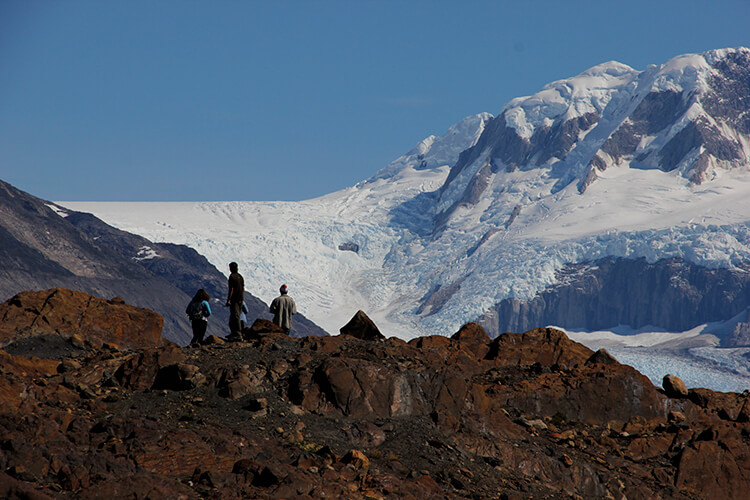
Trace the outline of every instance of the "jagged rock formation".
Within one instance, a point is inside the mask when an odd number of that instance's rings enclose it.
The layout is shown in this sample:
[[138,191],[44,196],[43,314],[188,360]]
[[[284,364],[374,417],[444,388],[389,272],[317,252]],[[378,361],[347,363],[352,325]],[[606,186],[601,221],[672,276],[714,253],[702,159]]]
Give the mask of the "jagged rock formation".
[[346,325],[340,329],[340,334],[350,336],[364,340],[381,340],[385,338],[374,323],[363,311],[359,310]]
[[[102,345],[81,330],[75,349],[57,349],[61,359],[31,357],[50,336],[58,336],[60,348],[72,340],[54,333],[28,335],[31,324],[15,324],[22,337],[9,339],[14,354],[0,349],[0,496],[7,498],[373,498],[740,498],[750,485],[750,401],[747,394],[723,394],[701,389],[690,390],[686,397],[670,398],[638,372],[601,353],[594,353],[554,329],[538,329],[522,334],[505,334],[491,341],[478,324],[467,325],[450,338],[435,335],[406,342],[394,338],[375,342],[346,336],[296,339],[276,333],[257,333],[251,342],[224,343],[219,341],[196,348],[180,348],[168,341],[155,348],[148,338],[137,335],[118,345]],[[77,296],[81,307],[94,298]],[[101,308],[124,306],[103,302]]]
[[[208,334],[227,335],[228,312],[222,305],[226,295],[226,277],[195,251],[182,245],[156,244],[144,238],[115,229],[91,215],[61,208],[28,194],[0,180],[0,299],[5,300],[22,291],[31,289],[40,290],[58,287],[79,290],[105,298],[121,297],[130,303],[157,311],[164,319],[164,336],[178,343],[187,343],[193,335],[184,310],[197,288],[205,288],[214,299]],[[300,335],[327,335],[324,331],[302,316],[297,315],[293,334]],[[257,317],[270,318],[267,305],[247,292],[246,299],[251,320]]]
[[[658,325],[672,331],[683,331],[700,324],[734,317],[750,306],[750,272],[746,269],[709,269],[678,259],[666,259],[651,264],[644,259],[619,259],[607,258],[590,263],[568,266],[558,273],[555,285],[539,293],[531,300],[505,299],[478,320],[492,336],[508,331],[523,331],[540,324],[595,330],[620,325],[628,325],[637,328],[647,325]],[[724,346],[748,345],[740,324],[735,333],[721,340]]]

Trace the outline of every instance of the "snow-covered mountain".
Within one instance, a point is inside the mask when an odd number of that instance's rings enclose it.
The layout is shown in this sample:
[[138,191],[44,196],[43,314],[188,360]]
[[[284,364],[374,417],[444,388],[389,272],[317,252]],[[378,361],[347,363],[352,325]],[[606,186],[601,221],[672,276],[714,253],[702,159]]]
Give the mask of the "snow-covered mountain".
[[[231,259],[240,262],[250,289],[269,301],[283,281],[308,317],[334,334],[359,309],[365,310],[385,334],[407,338],[427,334],[450,334],[466,321],[481,318],[490,332],[529,320],[558,317],[568,329],[616,327],[623,318],[637,318],[634,329],[649,325],[665,328],[657,314],[631,314],[673,286],[651,287],[659,272],[682,282],[681,293],[674,294],[672,306],[690,296],[703,312],[687,319],[700,323],[731,321],[720,328],[742,331],[749,305],[750,231],[750,49],[738,48],[681,56],[641,71],[616,62],[603,63],[574,77],[551,83],[534,95],[510,100],[495,117],[486,113],[467,118],[440,137],[430,137],[366,181],[320,198],[298,202],[132,203],[61,203],[74,209],[92,212],[115,226],[153,240],[188,244],[222,270]],[[633,291],[641,302],[628,304],[629,313],[603,315],[609,304],[599,302],[595,325],[584,305],[591,302],[575,292],[586,281]],[[645,264],[631,272],[611,271],[605,283],[599,262],[627,263],[640,259]],[[667,260],[683,270],[671,275],[660,265]],[[725,295],[731,307],[711,309],[709,301],[720,302]],[[631,301],[631,293],[622,292],[614,300]],[[677,307],[668,317],[675,318],[684,313]]]

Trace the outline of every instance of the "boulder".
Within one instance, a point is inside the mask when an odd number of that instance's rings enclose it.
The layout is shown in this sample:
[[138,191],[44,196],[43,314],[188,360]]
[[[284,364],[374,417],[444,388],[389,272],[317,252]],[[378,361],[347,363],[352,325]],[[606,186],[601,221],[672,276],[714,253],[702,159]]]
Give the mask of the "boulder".
[[471,323],[464,324],[459,330],[451,336],[451,339],[471,343],[489,343],[490,339],[484,328],[480,325],[474,322],[469,322]]
[[353,468],[361,470],[368,470],[370,466],[370,461],[365,454],[358,450],[352,449],[342,458],[342,462],[346,464],[350,464]]
[[360,309],[347,324],[339,330],[341,334],[350,336],[364,340],[384,340],[385,338],[371,319]]
[[451,336],[451,340],[458,343],[459,347],[465,350],[478,360],[483,359],[486,355],[488,351],[488,346],[490,339],[488,335],[482,326],[474,322],[470,322],[462,326],[456,333]]
[[286,334],[283,329],[271,321],[266,319],[258,318],[254,322],[249,328],[245,328],[242,333],[243,338],[247,340],[251,340],[259,338],[261,335],[274,334]]
[[663,388],[667,396],[674,398],[687,398],[689,394],[688,390],[684,382],[679,378],[675,376],[668,374],[663,379]]
[[115,380],[123,387],[130,390],[143,390],[151,388],[156,380],[158,374],[162,368],[185,360],[185,356],[179,347],[168,341],[162,349],[150,349],[131,356],[117,368],[114,374]]

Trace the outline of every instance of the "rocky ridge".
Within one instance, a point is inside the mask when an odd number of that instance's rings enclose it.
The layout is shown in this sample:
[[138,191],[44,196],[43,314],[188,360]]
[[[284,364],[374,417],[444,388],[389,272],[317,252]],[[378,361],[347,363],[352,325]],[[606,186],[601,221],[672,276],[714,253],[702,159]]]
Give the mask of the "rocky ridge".
[[[362,340],[357,332],[335,337],[294,339],[276,332],[262,320],[246,331],[246,341],[227,343],[210,336],[201,348],[182,348],[162,338],[155,346],[148,312],[117,302],[100,301],[84,294],[57,291],[49,295],[23,294],[0,306],[3,333],[0,343],[0,496],[7,498],[315,498],[738,498],[750,487],[750,401],[747,394],[719,393],[702,389],[683,390],[677,379],[665,381],[665,390],[654,387],[646,377],[601,351],[593,352],[553,329],[543,328],[491,339],[478,324],[468,323],[451,337],[429,336],[406,342],[398,339]],[[103,318],[132,314],[124,336],[105,337],[111,326],[102,322],[100,334],[85,319],[93,306]]]

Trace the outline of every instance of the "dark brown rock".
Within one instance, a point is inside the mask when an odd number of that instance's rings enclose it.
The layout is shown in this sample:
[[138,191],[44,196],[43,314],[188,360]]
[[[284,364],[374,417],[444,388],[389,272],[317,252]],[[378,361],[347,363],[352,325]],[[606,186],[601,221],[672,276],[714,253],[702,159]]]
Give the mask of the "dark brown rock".
[[342,459],[342,463],[351,464],[355,469],[368,470],[370,466],[370,461],[365,454],[358,450],[354,449],[348,452]]
[[363,311],[359,310],[345,326],[340,329],[340,334],[350,336],[364,340],[384,340],[385,338],[380,332],[376,325],[372,321]]
[[266,319],[258,318],[254,322],[250,328],[246,328],[243,331],[243,338],[250,340],[259,338],[259,336],[273,333],[278,334],[285,334],[283,329],[271,321]]
[[675,485],[678,489],[687,491],[701,498],[711,499],[730,498],[743,498],[747,495],[746,483],[742,471],[747,467],[741,462],[749,459],[750,455],[746,450],[739,456],[735,456],[730,452],[722,448],[718,443],[711,441],[699,441],[685,448],[679,455]]
[[7,343],[9,339],[16,339],[38,335],[52,334],[69,338],[75,336],[81,340],[94,338],[126,347],[155,347],[162,342],[161,332],[163,324],[161,316],[149,310],[106,301],[81,292],[65,289],[52,289],[39,292],[22,292],[0,306],[0,345]]
[[490,339],[483,327],[477,323],[471,322],[462,326],[459,331],[452,335],[450,339],[471,343],[489,343]]
[[113,375],[122,387],[132,390],[141,390],[152,387],[160,370],[167,366],[183,361],[185,357],[180,348],[170,342],[165,344],[163,348],[145,350],[142,352],[129,357],[117,369]]
[[586,364],[600,364],[609,365],[620,364],[607,350],[602,348],[596,351],[586,362]]
[[743,407],[747,401],[746,396],[733,393],[721,393],[702,388],[693,388],[688,391],[688,398],[695,404],[720,416],[724,419],[729,420],[739,419]]
[[451,336],[451,340],[457,342],[464,349],[471,353],[474,358],[478,360],[484,358],[488,352],[490,339],[483,327],[476,323],[472,322],[464,325],[456,333]]
[[595,354],[553,329],[542,329],[489,341],[470,325],[451,338],[436,336],[406,342],[365,342],[350,336],[296,339],[275,332],[259,333],[254,340],[181,349],[171,343],[155,348],[93,350],[87,339],[65,362],[29,358],[0,351],[0,472],[0,494],[17,498],[34,491],[54,497],[99,498],[609,498],[733,498],[750,488],[749,423],[745,417],[748,396],[693,389],[688,398],[670,399],[633,368],[612,361],[603,351]]
[[200,368],[194,365],[183,363],[179,363],[169,365],[160,369],[157,374],[153,384],[153,389],[184,390],[192,389],[206,382],[206,377],[200,372]]
[[22,482],[15,479],[4,472],[0,472],[0,498],[11,500],[51,500],[53,497],[37,490],[27,483]]
[[517,366],[532,365],[538,363],[545,367],[556,365],[563,368],[570,368],[584,364],[594,352],[584,346],[570,340],[564,332],[551,328],[539,328],[522,334],[505,333],[499,336],[491,343],[487,358],[502,366]]

